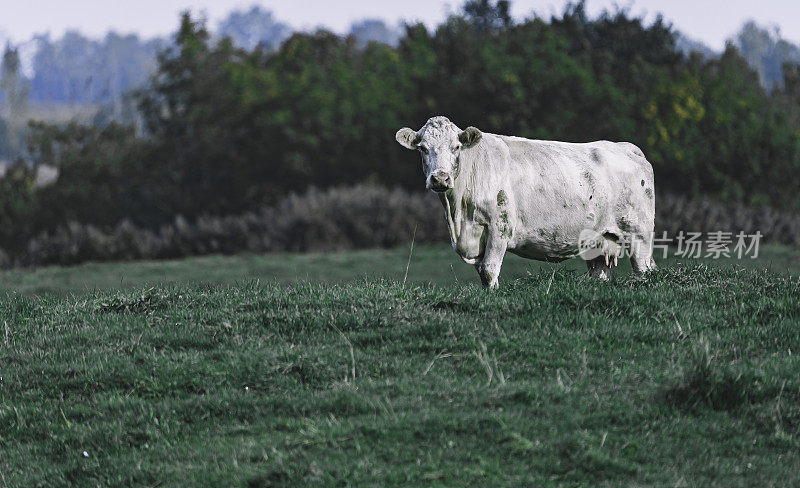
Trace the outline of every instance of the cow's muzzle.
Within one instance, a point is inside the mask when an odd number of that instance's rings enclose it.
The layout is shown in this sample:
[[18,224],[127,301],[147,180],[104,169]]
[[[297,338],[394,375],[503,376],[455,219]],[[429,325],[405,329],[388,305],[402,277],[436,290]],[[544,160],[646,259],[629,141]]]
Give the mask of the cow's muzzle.
[[427,180],[427,188],[436,192],[443,192],[453,188],[453,180],[451,175],[445,172],[435,172],[430,175]]

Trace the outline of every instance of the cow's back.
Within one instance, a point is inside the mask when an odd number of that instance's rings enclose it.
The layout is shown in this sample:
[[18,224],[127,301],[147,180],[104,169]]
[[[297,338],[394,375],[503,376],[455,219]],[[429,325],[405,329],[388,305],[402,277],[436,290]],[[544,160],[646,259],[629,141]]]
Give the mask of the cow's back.
[[506,182],[514,196],[516,211],[515,237],[509,249],[520,248],[523,255],[552,254],[568,256],[577,251],[577,238],[582,229],[592,229],[602,233],[621,234],[649,227],[652,231],[654,211],[654,189],[652,168],[640,149],[633,144],[602,141],[579,143],[533,140],[510,136],[493,136],[494,142],[507,147]]

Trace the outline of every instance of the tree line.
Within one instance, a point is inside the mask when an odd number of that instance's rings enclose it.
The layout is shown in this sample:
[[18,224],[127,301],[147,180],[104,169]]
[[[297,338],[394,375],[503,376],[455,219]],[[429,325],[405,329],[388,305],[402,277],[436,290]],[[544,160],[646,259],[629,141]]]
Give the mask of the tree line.
[[[626,140],[641,146],[654,166],[659,191],[786,210],[800,209],[800,69],[786,65],[783,85],[769,91],[732,44],[717,58],[682,54],[676,47],[675,31],[661,18],[648,25],[620,10],[590,19],[582,3],[572,4],[560,16],[513,21],[506,1],[472,0],[432,31],[422,24],[406,25],[395,46],[327,32],[295,33],[275,49],[239,47],[228,38],[213,39],[203,23],[184,14],[174,45],[159,52],[156,75],[134,95],[141,126],[110,122],[98,125],[32,123],[28,141],[30,160],[10,167],[0,182],[0,235],[7,250],[23,246],[32,235],[71,221],[109,228],[126,219],[139,227],[156,228],[180,215],[191,220],[203,215],[231,215],[274,203],[288,194],[309,188],[368,183],[422,190],[419,161],[394,145],[394,131],[403,126],[420,127],[430,115],[445,115],[462,127],[474,125],[487,132],[569,141]],[[35,185],[35,166],[44,164],[59,168],[58,181],[44,188]]]

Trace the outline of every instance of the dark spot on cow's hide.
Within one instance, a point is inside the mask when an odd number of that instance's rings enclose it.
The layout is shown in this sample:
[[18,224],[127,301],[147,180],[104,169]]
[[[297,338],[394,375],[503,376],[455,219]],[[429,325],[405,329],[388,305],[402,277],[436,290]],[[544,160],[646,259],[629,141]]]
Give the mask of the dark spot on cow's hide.
[[646,188],[645,191],[646,196],[650,199],[652,200],[653,198],[653,193],[652,189],[648,188]]
[[597,149],[593,149],[591,152],[591,156],[593,160],[596,164],[602,164],[602,160],[600,155],[600,151]]
[[633,190],[629,188],[625,188],[624,193],[624,197],[626,205],[631,208],[634,208],[635,206],[633,202]]
[[501,207],[506,205],[508,203],[508,199],[506,194],[504,190],[500,190],[497,195],[497,205]]
[[513,234],[510,224],[507,210],[503,210],[500,215],[501,222],[499,226],[499,229],[502,237],[510,239]]
[[595,180],[594,176],[591,171],[586,170],[582,173],[582,177],[586,180],[591,190],[595,188]]
[[641,180],[641,186],[644,186],[645,184],[645,180]]
[[628,232],[632,229],[632,224],[631,220],[629,216],[625,215],[626,216],[621,216],[616,219],[617,226],[623,231]]
[[590,195],[589,200],[592,200],[593,195]]

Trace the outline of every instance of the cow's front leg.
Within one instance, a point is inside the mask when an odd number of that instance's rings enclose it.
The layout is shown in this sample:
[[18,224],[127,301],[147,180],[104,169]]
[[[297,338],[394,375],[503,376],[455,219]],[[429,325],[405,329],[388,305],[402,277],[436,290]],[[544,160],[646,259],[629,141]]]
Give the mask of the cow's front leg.
[[500,286],[498,280],[504,256],[507,246],[507,240],[498,237],[494,237],[490,234],[486,244],[486,248],[482,259],[475,266],[481,279],[482,283],[485,288],[496,289]]

